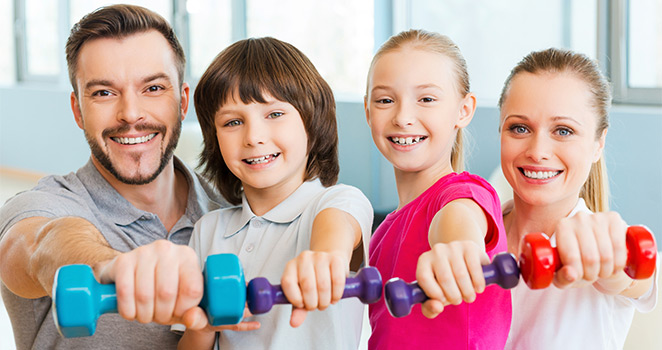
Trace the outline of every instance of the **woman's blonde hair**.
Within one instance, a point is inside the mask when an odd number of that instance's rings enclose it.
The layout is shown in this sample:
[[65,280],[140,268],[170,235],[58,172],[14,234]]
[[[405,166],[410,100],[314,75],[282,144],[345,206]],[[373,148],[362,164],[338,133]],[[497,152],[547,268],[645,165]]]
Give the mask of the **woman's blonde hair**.
[[[454,64],[454,68],[455,74],[458,78],[456,83],[460,96],[466,96],[470,91],[469,77],[466,62],[458,47],[451,39],[444,35],[437,33],[416,29],[412,29],[400,33],[389,38],[379,49],[374,56],[369,69],[366,96],[368,95],[370,77],[377,61],[384,55],[391,52],[399,50],[406,46],[413,48],[442,54],[450,59]],[[456,137],[451,153],[451,166],[455,172],[460,172],[464,170],[464,153],[463,149],[464,139],[462,129],[458,129]]]
[[[608,111],[611,104],[611,93],[610,84],[601,72],[597,63],[582,54],[555,48],[533,52],[524,57],[512,70],[504,85],[499,102],[500,109],[508,95],[511,80],[519,73],[526,72],[534,74],[545,73],[556,73],[569,72],[581,79],[587,84],[593,97],[591,102],[598,118],[595,136],[597,140],[609,126]],[[608,179],[603,152],[599,160],[593,163],[587,179],[580,192],[580,197],[584,199],[589,209],[595,212],[609,211],[609,192]]]

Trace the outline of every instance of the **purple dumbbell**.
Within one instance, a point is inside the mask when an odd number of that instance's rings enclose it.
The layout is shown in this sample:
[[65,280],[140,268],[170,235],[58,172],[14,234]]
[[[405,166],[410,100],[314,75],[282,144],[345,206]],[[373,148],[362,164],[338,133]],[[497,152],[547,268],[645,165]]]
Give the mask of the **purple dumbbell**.
[[[388,309],[392,316],[397,317],[403,317],[409,314],[414,304],[422,303],[428,299],[428,298],[416,282],[408,283],[399,278],[392,278],[385,284],[384,291],[385,301]],[[482,266],[486,285],[496,284],[505,289],[509,289],[515,287],[519,281],[519,269],[515,257],[509,253],[501,253],[494,256],[493,260],[490,264]]]
[[[381,298],[382,290],[382,282],[380,273],[375,267],[366,267],[359,270],[355,276],[347,278],[346,281],[342,298],[358,297],[362,303],[367,304],[376,302]],[[250,281],[247,287],[247,302],[249,310],[253,314],[262,314],[268,312],[274,304],[290,304],[284,295],[280,285],[272,285],[266,278],[258,277]]]

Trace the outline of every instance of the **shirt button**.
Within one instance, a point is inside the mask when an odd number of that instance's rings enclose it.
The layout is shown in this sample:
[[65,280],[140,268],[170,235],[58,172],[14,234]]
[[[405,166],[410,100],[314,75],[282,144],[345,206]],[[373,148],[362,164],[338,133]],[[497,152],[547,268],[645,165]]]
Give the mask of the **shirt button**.
[[260,228],[262,225],[262,223],[261,222],[256,220],[252,220],[251,223],[252,227],[256,228]]
[[255,246],[253,245],[255,244],[250,244],[244,249],[248,252],[254,251],[253,250]]

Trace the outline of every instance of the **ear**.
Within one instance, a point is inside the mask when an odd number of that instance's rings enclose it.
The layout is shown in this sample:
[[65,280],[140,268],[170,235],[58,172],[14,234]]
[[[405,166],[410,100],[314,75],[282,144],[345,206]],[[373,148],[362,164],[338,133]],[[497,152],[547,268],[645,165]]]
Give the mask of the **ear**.
[[476,98],[474,94],[470,92],[463,98],[460,107],[459,113],[459,117],[458,121],[456,125],[457,128],[463,128],[469,125],[474,115],[476,107]]
[[371,123],[370,121],[370,117],[368,105],[368,97],[366,94],[364,97],[364,109],[367,123],[370,128]]
[[71,108],[75,118],[75,120],[77,124],[80,129],[84,130],[84,124],[82,114],[80,109],[80,105],[77,99],[76,94],[75,92],[71,92],[70,99]]
[[593,163],[597,162],[600,158],[603,152],[606,140],[607,131],[609,130],[605,129],[597,141],[598,145],[596,149],[594,154]]
[[190,87],[187,83],[183,83],[180,95],[181,95],[180,100],[181,116],[182,122],[185,118],[188,110],[190,99]]

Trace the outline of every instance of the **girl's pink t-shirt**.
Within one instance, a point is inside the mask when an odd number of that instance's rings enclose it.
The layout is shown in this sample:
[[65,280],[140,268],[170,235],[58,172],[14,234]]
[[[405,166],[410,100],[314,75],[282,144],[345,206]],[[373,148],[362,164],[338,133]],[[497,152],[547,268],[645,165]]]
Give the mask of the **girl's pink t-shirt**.
[[[430,249],[428,241],[428,228],[435,214],[448,203],[459,198],[469,198],[475,201],[484,211],[488,220],[488,231],[485,239],[487,255],[491,258],[497,253],[507,251],[507,242],[498,195],[489,183],[478,176],[465,172],[458,174],[452,173],[443,177],[418,197],[399,210],[389,214],[376,230],[370,241],[369,262],[379,270],[384,282],[393,277],[399,277],[408,282],[414,282],[418,257]],[[369,307],[369,315],[372,332],[369,342],[369,349],[503,349],[509,332],[512,312],[510,292],[491,284],[474,302],[447,306],[437,318],[429,319],[422,315],[420,304],[414,306],[410,315],[400,318],[390,316],[383,299]]]

